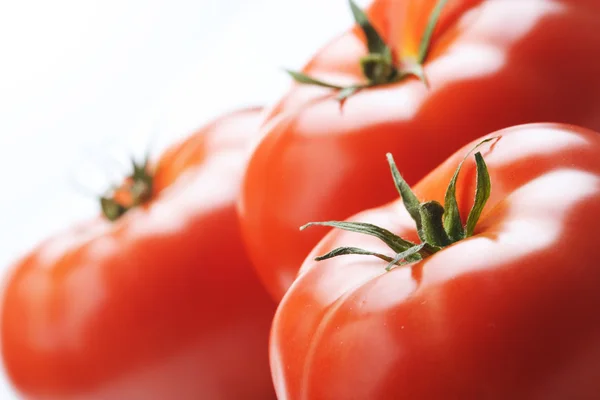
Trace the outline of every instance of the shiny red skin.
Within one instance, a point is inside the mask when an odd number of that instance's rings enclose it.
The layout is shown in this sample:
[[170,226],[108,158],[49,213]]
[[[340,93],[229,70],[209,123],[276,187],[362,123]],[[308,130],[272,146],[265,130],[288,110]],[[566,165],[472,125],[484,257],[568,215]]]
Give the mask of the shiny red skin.
[[82,224],[45,242],[17,263],[2,297],[2,357],[9,377],[20,393],[28,399],[141,400],[275,398],[269,372],[267,350],[269,329],[275,305],[261,285],[243,249],[235,207],[235,202],[250,143],[256,139],[262,115],[260,109],[246,109],[221,117],[165,152],[157,164],[153,199],[142,208],[133,209],[113,224],[102,218]]
[[[362,91],[348,99],[342,110],[330,89],[297,85],[271,110],[264,137],[252,156],[245,178],[239,206],[244,236],[252,259],[262,279],[275,299],[279,300],[292,282],[305,256],[323,235],[323,231],[298,232],[298,227],[308,222],[329,219],[344,219],[361,210],[380,205],[395,198],[395,190],[388,184],[387,167],[381,160],[386,152],[393,152],[401,162],[401,171],[409,183],[413,184],[465,143],[492,131],[528,122],[564,122],[600,130],[600,56],[600,3],[595,0],[450,0],[440,21],[425,68],[431,89],[414,79]],[[434,0],[376,0],[370,11],[371,19],[399,54],[408,57],[414,55]],[[317,54],[304,69],[305,73],[334,83],[349,84],[363,81],[357,60],[366,52],[362,34],[356,28],[334,40]]]
[[[600,267],[600,249],[597,232],[600,215],[600,134],[572,126],[544,124],[515,127],[492,135],[501,139],[481,148],[492,180],[492,194],[473,237],[457,243],[424,260],[385,273],[386,262],[368,256],[343,256],[316,263],[312,258],[340,246],[354,246],[392,254],[379,240],[334,229],[320,242],[304,263],[298,277],[278,307],[271,335],[271,366],[279,400],[488,399],[536,400],[596,399],[600,390]],[[374,223],[408,239],[417,240],[414,224],[399,199],[386,205],[357,214],[351,220]],[[464,147],[413,187],[419,199],[443,202],[445,189],[460,160],[476,143]],[[465,164],[456,188],[463,222],[474,200],[475,170],[472,156]]]

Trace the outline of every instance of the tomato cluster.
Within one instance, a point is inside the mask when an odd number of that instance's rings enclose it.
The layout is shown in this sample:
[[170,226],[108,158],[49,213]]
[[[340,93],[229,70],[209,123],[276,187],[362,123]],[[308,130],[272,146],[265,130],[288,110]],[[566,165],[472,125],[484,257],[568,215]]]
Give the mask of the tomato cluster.
[[600,303],[600,243],[595,229],[600,220],[600,57],[600,4],[595,0],[375,0],[365,12],[349,1],[357,25],[322,48],[300,72],[288,71],[297,83],[270,109],[246,109],[223,116],[166,151],[156,162],[137,163],[122,185],[101,198],[102,215],[45,242],[16,264],[4,289],[2,301],[2,355],[8,376],[23,395],[31,399],[406,399],[596,399],[600,394],[600,318],[594,307]]

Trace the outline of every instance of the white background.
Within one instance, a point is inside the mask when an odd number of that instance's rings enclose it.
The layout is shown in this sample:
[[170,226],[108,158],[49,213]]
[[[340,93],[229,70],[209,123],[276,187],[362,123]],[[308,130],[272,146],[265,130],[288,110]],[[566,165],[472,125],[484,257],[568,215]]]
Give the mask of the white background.
[[[59,231],[75,221],[90,217],[98,211],[92,194],[120,175],[109,158],[125,158],[132,152],[142,155],[150,146],[154,153],[220,113],[241,106],[273,103],[290,84],[281,67],[299,68],[314,51],[351,23],[351,17],[346,0],[71,0],[0,0],[0,271],[3,275],[12,262],[42,239]],[[0,398],[16,398],[4,378],[0,378]]]

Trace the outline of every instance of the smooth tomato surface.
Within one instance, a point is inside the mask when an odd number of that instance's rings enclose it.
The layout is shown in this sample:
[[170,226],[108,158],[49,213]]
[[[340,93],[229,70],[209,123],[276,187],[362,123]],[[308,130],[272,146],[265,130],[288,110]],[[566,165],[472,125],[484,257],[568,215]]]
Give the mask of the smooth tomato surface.
[[[563,125],[536,124],[511,128],[494,134],[500,139],[481,148],[491,176],[492,193],[473,236],[456,243],[423,260],[385,272],[386,262],[370,256],[343,256],[316,263],[313,258],[341,246],[353,246],[390,255],[390,249],[373,237],[336,230],[330,232],[308,256],[298,277],[278,307],[271,335],[271,366],[279,400],[370,399],[596,399],[600,390],[600,314],[596,311],[600,300],[600,248],[596,232],[600,216],[600,134],[585,129]],[[418,243],[414,222],[399,200],[355,215],[351,220],[373,223]],[[464,147],[413,187],[420,201],[434,200],[443,203],[445,190],[457,166],[475,142]],[[457,185],[458,205],[464,222],[474,199],[475,171],[472,156],[465,164]],[[388,170],[388,185],[393,186]]]
[[[527,122],[558,122],[576,124],[600,131],[600,58],[592,55],[600,53],[600,2],[589,0],[449,0],[438,24],[424,68],[431,88],[414,78],[361,91],[348,99],[341,110],[334,91],[318,87],[297,85],[271,110],[269,122],[264,127],[266,134],[252,156],[244,181],[239,207],[244,235],[251,257],[274,298],[280,299],[293,280],[305,256],[323,235],[323,231],[298,232],[298,227],[310,221],[346,218],[355,213],[394,199],[395,191],[388,181],[386,163],[381,161],[387,151],[395,154],[406,180],[413,184],[465,143],[492,131]],[[409,58],[414,55],[435,0],[376,0],[369,12],[371,20],[399,56]],[[308,75],[341,85],[364,82],[358,59],[367,53],[362,32],[355,28],[325,46],[303,70]]]
[[133,209],[113,223],[101,218],[85,223],[47,241],[18,262],[7,284],[2,301],[2,354],[7,373],[18,390],[29,399],[158,399],[274,399],[268,364],[268,333],[275,306],[255,275],[242,245],[234,203],[247,159],[250,142],[256,140],[261,114],[260,109],[247,109],[223,116],[165,152],[158,162],[155,174],[153,198],[142,207]]

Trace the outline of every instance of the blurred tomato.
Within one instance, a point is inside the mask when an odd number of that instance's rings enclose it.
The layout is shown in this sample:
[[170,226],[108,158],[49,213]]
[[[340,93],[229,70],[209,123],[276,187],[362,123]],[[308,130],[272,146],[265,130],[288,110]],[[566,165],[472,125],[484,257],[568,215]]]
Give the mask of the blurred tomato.
[[[600,3],[595,0],[448,0],[436,26],[423,67],[430,88],[414,77],[361,90],[348,98],[342,108],[336,98],[340,91],[309,85],[295,85],[270,112],[270,117],[265,126],[266,134],[252,156],[244,180],[239,207],[245,242],[262,279],[275,299],[280,299],[292,282],[306,254],[324,234],[319,230],[300,233],[297,228],[309,221],[345,218],[358,211],[379,205],[394,198],[395,192],[388,183],[385,163],[380,162],[387,151],[395,153],[407,182],[413,184],[462,145],[486,133],[521,123],[550,121],[576,124],[600,130],[600,59],[593,55],[600,53]],[[392,51],[398,65],[414,63],[437,0],[376,0],[368,12],[370,19]],[[306,75],[342,86],[366,83],[360,60],[367,52],[364,33],[356,26],[319,51],[303,70]]]
[[103,202],[104,210],[114,221],[101,217],[75,227],[47,241],[18,262],[7,284],[2,301],[2,354],[9,377],[20,392],[30,399],[209,399],[274,398],[267,357],[268,333],[275,306],[260,284],[243,249],[234,205],[251,142],[256,140],[262,113],[260,109],[247,109],[223,116],[164,153],[154,169],[138,167],[122,186]]

